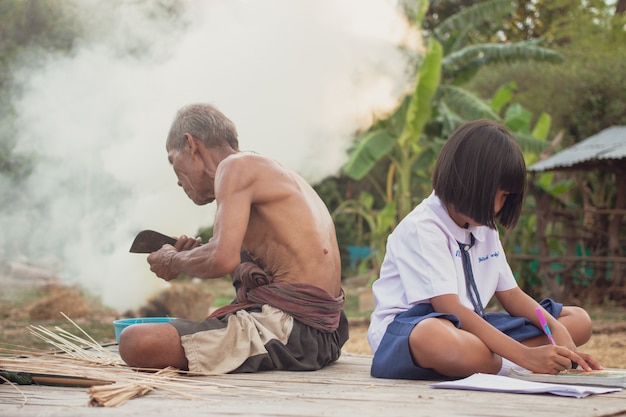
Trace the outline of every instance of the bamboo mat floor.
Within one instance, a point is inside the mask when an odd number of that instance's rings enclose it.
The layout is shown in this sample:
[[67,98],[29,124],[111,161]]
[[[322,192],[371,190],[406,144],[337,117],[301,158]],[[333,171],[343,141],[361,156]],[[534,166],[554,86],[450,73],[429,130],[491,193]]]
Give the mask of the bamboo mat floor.
[[0,384],[0,416],[166,416],[194,417],[199,416],[337,416],[347,417],[388,416],[393,417],[414,416],[552,416],[565,415],[569,417],[626,416],[626,389],[616,393],[591,396],[579,399],[551,395],[511,394],[474,391],[435,389],[429,387],[430,382],[374,379],[368,375],[372,356],[344,354],[338,362],[322,370],[313,372],[269,372],[254,374],[242,374],[195,378],[209,379],[221,387],[203,392],[193,391],[194,399],[182,398],[177,394],[155,391],[114,408],[90,407],[86,388]]

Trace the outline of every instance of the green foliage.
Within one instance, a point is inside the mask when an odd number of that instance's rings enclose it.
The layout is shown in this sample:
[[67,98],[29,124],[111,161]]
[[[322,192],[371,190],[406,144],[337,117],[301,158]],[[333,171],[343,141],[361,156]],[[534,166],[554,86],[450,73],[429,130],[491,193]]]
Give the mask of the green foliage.
[[[515,83],[508,83],[499,89],[492,100],[493,105],[503,113],[503,122],[511,132],[524,152],[525,161],[527,165],[536,160],[539,152],[545,149],[546,145],[547,132],[550,127],[550,116],[544,113],[539,118],[534,127],[532,113],[518,103],[512,101],[514,97]],[[535,241],[537,220],[534,208],[534,200],[530,195],[526,200],[522,216],[515,228],[507,230],[500,229],[501,237],[505,251],[508,255],[522,254],[526,255],[539,252]],[[513,256],[509,256],[509,262],[515,274],[518,285],[526,292],[537,298],[542,295],[536,289],[542,282],[537,269],[537,262],[525,260],[516,260]],[[538,178],[542,181],[544,174],[539,174]]]
[[565,65],[553,66],[527,62],[507,66],[499,65],[482,69],[466,87],[484,96],[492,95],[494,87],[514,78],[518,86],[517,101],[534,114],[544,111],[552,115],[553,119],[551,134],[562,131],[565,135],[561,146],[565,147],[592,135],[609,126],[626,124],[626,50],[623,46],[626,42],[626,16],[614,15],[613,6],[604,2],[589,2],[583,3],[567,0],[555,0],[551,2],[540,2],[536,4],[545,35],[553,40],[554,46],[566,59]]
[[468,90],[448,84],[440,86],[439,92],[441,101],[445,104],[446,111],[452,111],[459,119],[459,124],[464,121],[484,118],[488,118],[494,120],[499,120],[499,115],[490,106],[490,105],[481,98]]
[[394,145],[395,139],[387,130],[375,130],[366,132],[356,139],[356,147],[351,151],[350,158],[343,167],[343,172],[352,179],[359,180],[366,176],[378,161],[389,153],[392,149]]
[[525,153],[527,165],[536,161],[538,154],[544,150],[547,146],[546,140],[549,132],[552,118],[546,113],[541,113],[534,127],[532,125],[533,117],[533,113],[518,103],[511,102],[516,89],[516,83],[512,82],[503,86],[496,92],[492,101],[493,105],[498,108],[500,112],[504,114],[502,122],[510,129],[517,142]]
[[[13,77],[17,68],[35,67],[42,58],[41,51],[70,51],[77,36],[82,32],[75,18],[72,1],[58,0],[0,0],[0,13],[2,17],[2,25],[0,25],[0,180],[13,185],[18,184],[31,174],[37,155],[15,153],[17,131],[14,127],[15,114],[12,103],[14,96],[19,94],[19,86],[14,83]],[[0,207],[1,211],[10,208],[10,199],[6,199]]]
[[501,22],[506,20],[512,11],[512,2],[509,0],[488,0],[477,3],[471,1],[467,6],[461,7],[445,17],[435,26],[432,32],[435,37],[442,42],[447,39],[446,45],[454,45],[453,49],[457,50],[460,44],[477,43],[485,40],[481,33],[494,31],[486,22]]
[[[514,10],[512,1],[490,0],[472,5],[441,21],[428,39],[426,53],[418,67],[414,91],[388,119],[378,122],[357,138],[348,162],[343,168],[344,175],[360,182],[366,179],[377,184],[382,181],[372,178],[373,170],[384,162],[387,166],[384,185],[376,188],[386,190],[380,194],[381,201],[364,204],[363,200],[348,199],[334,211],[335,220],[347,213],[359,216],[364,222],[365,233],[369,233],[371,247],[381,247],[381,260],[384,253],[384,245],[371,239],[380,239],[384,242],[392,227],[412,209],[417,200],[430,192],[430,177],[438,151],[446,137],[464,121],[485,118],[502,121],[513,130],[522,148],[528,152],[537,152],[546,148],[545,131],[550,120],[542,115],[541,122],[531,127],[532,114],[522,107],[510,104],[514,88],[503,89],[491,104],[460,85],[475,74],[478,68],[491,63],[509,63],[530,60],[549,62],[562,62],[562,55],[540,46],[536,42],[496,43],[483,42],[491,39],[483,33],[494,30],[494,22],[505,20]],[[407,8],[410,20],[421,17],[425,2],[415,2],[413,8]],[[398,209],[392,221],[383,222],[392,207]],[[380,233],[382,224],[387,226],[386,233]],[[482,43],[470,43],[478,38]]]
[[419,25],[423,21],[425,16],[429,9],[429,1],[413,0],[400,0],[398,3],[400,7],[411,23],[415,25]]
[[[364,220],[367,226],[370,247],[373,253],[372,267],[377,272],[384,256],[386,238],[400,218],[404,217],[412,207],[412,180],[424,167],[417,165],[426,162],[421,156],[430,150],[429,144],[421,145],[422,132],[431,115],[432,101],[436,93],[440,78],[442,49],[437,41],[431,41],[416,77],[416,86],[409,100],[390,118],[394,120],[401,119],[401,123],[383,123],[358,138],[357,145],[352,149],[350,159],[344,167],[344,174],[356,180],[364,178],[381,161],[388,156],[389,161],[382,209],[374,209],[375,198],[370,193],[362,192],[358,200],[350,199],[343,202],[334,212],[335,222],[340,215],[353,214]],[[401,133],[397,136],[397,130],[401,126]],[[432,163],[430,158],[427,163]]]
[[440,43],[431,39],[428,46],[424,59],[420,65],[419,70],[417,75],[416,86],[406,113],[406,117],[403,131],[398,140],[400,146],[404,147],[419,140],[422,134],[424,127],[431,116],[431,103],[435,95],[440,82],[443,56],[443,50]]
[[[346,200],[337,207],[333,213],[333,217],[340,215],[356,215],[359,219],[363,219],[367,225],[367,244],[370,248],[372,256],[367,259],[375,275],[378,271],[384,257],[386,239],[388,235],[395,226],[396,218],[396,203],[393,201],[388,202],[382,209],[375,209],[374,205],[375,201],[374,197],[366,191],[360,194],[358,199],[350,199]],[[362,236],[359,241],[363,239]]]
[[23,52],[24,48],[35,47],[52,51],[66,51],[70,50],[77,36],[81,33],[81,29],[74,15],[73,2],[64,0],[0,0],[0,12],[3,17],[0,29],[0,65],[0,72],[5,78],[7,66],[11,66],[17,55]]
[[[358,180],[364,178],[378,162],[389,156],[390,161],[387,173],[385,199],[385,205],[387,212],[392,207],[398,209],[398,213],[394,217],[394,221],[405,216],[410,211],[412,204],[411,181],[416,168],[415,162],[424,160],[419,158],[423,152],[428,149],[428,144],[421,146],[420,141],[424,127],[431,117],[432,101],[436,93],[440,78],[442,51],[441,45],[432,39],[416,76],[416,85],[407,105],[400,108],[401,113],[397,112],[392,116],[392,120],[399,118],[403,119],[401,123],[384,123],[358,138],[357,145],[352,149],[349,161],[344,167],[344,173],[351,178]],[[401,133],[396,136],[397,126],[401,125]],[[352,207],[354,213],[363,214],[362,210],[356,210]],[[349,205],[341,207],[347,211]]]
[[549,49],[538,46],[536,41],[528,41],[509,44],[486,44],[470,45],[447,55],[442,64],[454,79],[455,74],[467,72],[475,73],[474,69],[477,69],[491,63],[504,63],[509,64],[520,61],[531,60],[553,63],[561,63],[565,60],[561,54]]
[[[588,0],[584,2],[577,0],[513,0],[497,2],[492,5],[488,2],[480,2],[487,8],[494,8],[490,17],[481,19],[480,13],[475,13],[474,19],[481,31],[472,31],[471,43],[494,42],[494,32],[498,38],[513,42],[536,39],[543,39],[548,45],[561,44],[571,41],[571,37],[583,27],[589,27],[588,20],[580,18],[581,10],[588,14],[589,19],[595,21],[594,26],[613,26],[618,27],[624,23],[615,22],[615,12],[618,7],[617,2],[607,2],[603,0]],[[471,0],[432,0],[424,21],[424,29],[431,30],[438,27],[447,19],[470,8],[477,3]],[[495,19],[496,6],[502,14],[500,19]],[[506,3],[512,4],[512,10]],[[570,25],[575,20],[578,24]],[[495,33],[494,28],[499,29]]]
[[538,188],[552,195],[557,196],[562,195],[568,192],[574,188],[576,184],[575,180],[571,179],[564,180],[560,181],[555,181],[555,172],[546,172],[539,175],[537,180],[535,181],[534,185]]
[[37,60],[42,57],[37,51],[70,51],[77,37],[83,31],[74,15],[73,2],[61,0],[0,0],[0,13],[2,17],[2,25],[0,25],[0,94],[4,96],[9,93],[14,92],[9,87],[12,81],[13,71],[16,66],[37,65]]
[[201,227],[198,231],[196,236],[201,238],[203,243],[206,243],[213,235],[213,226],[209,226],[211,227]]
[[[488,0],[471,5],[446,18],[433,31],[433,35],[443,43],[445,52],[442,62],[442,84],[439,88],[438,110],[441,115],[451,110],[459,122],[485,117],[499,121],[497,114],[484,104],[480,97],[464,86],[482,68],[496,64],[511,65],[517,62],[533,62],[559,63],[563,61],[563,56],[556,51],[539,46],[536,40],[529,41],[507,42],[491,36],[498,31],[498,23],[503,26],[514,9],[513,4],[510,0]],[[485,97],[491,96],[492,90],[489,95],[481,95]],[[505,84],[503,79],[499,84]]]

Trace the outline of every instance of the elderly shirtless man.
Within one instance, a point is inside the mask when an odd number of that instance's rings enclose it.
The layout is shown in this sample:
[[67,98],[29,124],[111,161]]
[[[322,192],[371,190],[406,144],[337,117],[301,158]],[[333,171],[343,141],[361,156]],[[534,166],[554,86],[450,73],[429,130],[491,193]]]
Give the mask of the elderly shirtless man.
[[344,297],[340,284],[340,256],[333,222],[325,205],[309,184],[294,171],[269,158],[254,154],[239,152],[236,128],[232,122],[212,105],[194,104],[180,109],[173,123],[166,142],[168,157],[181,187],[195,204],[202,205],[216,201],[217,208],[212,238],[202,246],[198,239],[181,236],[174,246],[166,245],[148,256],[149,267],[157,276],[168,281],[182,273],[201,278],[216,278],[231,275],[237,296],[233,303],[218,310],[203,321],[177,320],[170,323],[134,325],[127,328],[120,335],[119,352],[129,366],[145,368],[163,368],[169,366],[196,372],[222,373],[273,370],[317,370],[338,359],[342,346],[348,338],[348,326],[343,310]]

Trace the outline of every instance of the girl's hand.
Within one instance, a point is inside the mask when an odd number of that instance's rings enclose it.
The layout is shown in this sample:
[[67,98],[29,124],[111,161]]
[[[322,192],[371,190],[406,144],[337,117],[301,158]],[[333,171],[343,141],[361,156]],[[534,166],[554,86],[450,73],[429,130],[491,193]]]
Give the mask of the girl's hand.
[[570,360],[578,364],[583,370],[588,371],[595,369],[603,369],[599,362],[589,354],[578,351],[577,347],[573,341],[571,336],[564,326],[559,325],[554,327],[553,336],[557,345],[567,349],[572,353],[580,357],[582,361],[571,359]]
[[563,346],[546,345],[528,348],[527,360],[525,364],[519,364],[523,367],[537,373],[556,374],[556,373],[571,369],[573,362],[577,363],[583,370],[588,371],[601,368],[592,368],[588,363],[585,358],[589,359],[592,365],[599,366],[599,363],[588,354],[580,354]]
[[551,327],[553,337],[557,345],[565,347],[573,351],[577,351],[577,347],[572,338],[566,327],[561,324],[557,322],[557,325]]
[[577,354],[582,358],[583,358],[588,365],[594,370],[600,370],[604,369],[599,362],[593,357],[590,354],[581,352],[580,351],[576,351]]

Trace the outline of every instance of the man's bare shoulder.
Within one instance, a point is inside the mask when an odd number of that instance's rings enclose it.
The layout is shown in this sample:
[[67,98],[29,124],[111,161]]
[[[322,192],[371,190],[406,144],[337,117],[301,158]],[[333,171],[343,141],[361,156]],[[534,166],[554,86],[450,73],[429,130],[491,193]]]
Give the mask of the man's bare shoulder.
[[274,159],[262,155],[247,153],[237,153],[226,158],[220,163],[216,176],[216,182],[224,185],[231,190],[244,189],[254,190],[255,202],[274,202],[286,196],[300,194],[305,186],[306,181],[297,173]]
[[289,182],[293,180],[301,181],[300,175],[278,161],[268,157],[257,154],[249,153],[237,153],[226,158],[219,164],[217,175],[222,175],[229,176],[233,173],[242,180],[246,179],[255,182],[261,182],[270,181],[281,182],[281,180]]
[[219,168],[223,171],[228,171],[232,170],[241,171],[255,171],[278,170],[282,170],[287,169],[277,161],[268,157],[253,153],[240,152],[229,156],[220,163]]

